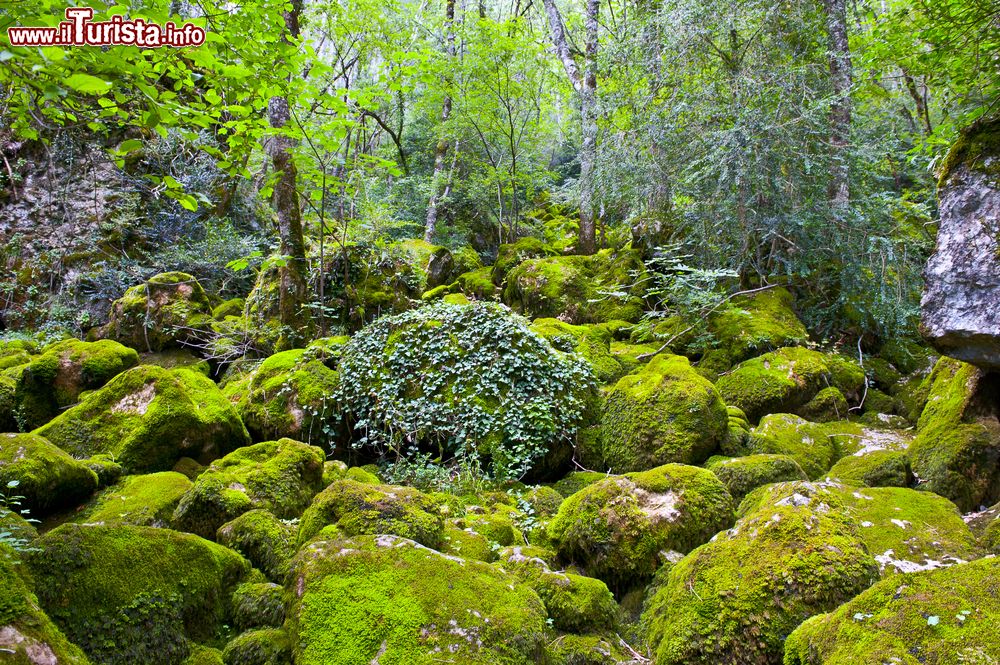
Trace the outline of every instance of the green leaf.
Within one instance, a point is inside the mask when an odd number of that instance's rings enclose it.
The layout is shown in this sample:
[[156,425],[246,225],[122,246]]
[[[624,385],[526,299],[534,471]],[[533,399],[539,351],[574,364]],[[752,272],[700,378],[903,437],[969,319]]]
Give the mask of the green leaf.
[[91,75],[82,73],[77,73],[70,76],[64,80],[65,85],[79,92],[87,94],[98,94],[106,92],[111,88],[111,83]]

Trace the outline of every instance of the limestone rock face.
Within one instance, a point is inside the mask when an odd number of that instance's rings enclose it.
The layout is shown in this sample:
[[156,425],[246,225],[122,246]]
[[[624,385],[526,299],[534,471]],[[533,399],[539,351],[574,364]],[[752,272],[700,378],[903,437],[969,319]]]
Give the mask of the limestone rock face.
[[998,242],[1000,235],[1000,120],[974,125],[954,146],[943,168],[938,195],[941,220],[935,250],[925,268],[925,288],[921,303],[923,335],[941,353],[987,369],[1000,369],[1000,310],[995,306],[1000,294],[1000,256]]

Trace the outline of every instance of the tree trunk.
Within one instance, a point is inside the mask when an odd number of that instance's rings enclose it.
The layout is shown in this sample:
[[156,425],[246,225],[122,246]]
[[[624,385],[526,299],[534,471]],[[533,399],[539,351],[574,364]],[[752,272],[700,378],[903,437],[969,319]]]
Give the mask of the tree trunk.
[[[292,153],[295,142],[286,136],[276,135],[268,142],[268,151],[277,179],[274,189],[273,204],[277,218],[281,253],[286,258],[285,265],[279,268],[279,320],[286,331],[279,345],[291,348],[304,331],[307,321],[304,306],[307,297],[306,262],[300,210],[296,186],[297,172]],[[268,119],[272,128],[281,129],[287,125],[291,117],[287,96],[278,95],[268,99]],[[290,10],[284,13],[286,33],[285,39],[299,37],[299,17],[302,7],[301,0],[293,0]]]
[[[424,240],[432,244],[436,235],[438,212],[438,202],[443,185],[441,181],[449,145],[446,137],[442,136],[436,144],[433,178],[433,190],[429,201],[425,224]],[[453,29],[455,10],[455,0],[446,0],[445,11],[446,48],[449,60],[453,60],[456,54],[454,33]],[[442,105],[441,120],[442,128],[446,125],[450,117],[452,108],[452,99],[449,91],[445,97]]]
[[829,188],[830,201],[834,208],[843,208],[849,204],[849,153],[852,110],[851,106],[852,66],[848,38],[845,0],[824,0],[829,49],[829,65],[834,98],[831,104],[830,120],[831,170]]
[[596,222],[597,216],[593,200],[598,131],[596,101],[596,75],[598,44],[598,21],[600,0],[587,0],[585,23],[586,28],[585,69],[581,94],[581,119],[582,131],[580,187],[580,222],[578,251],[582,254],[593,254],[596,250]]

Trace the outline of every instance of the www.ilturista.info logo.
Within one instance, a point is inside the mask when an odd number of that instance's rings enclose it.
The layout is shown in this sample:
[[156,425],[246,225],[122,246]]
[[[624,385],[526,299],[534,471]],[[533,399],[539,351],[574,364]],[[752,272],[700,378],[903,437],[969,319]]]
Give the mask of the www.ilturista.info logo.
[[53,27],[34,27],[18,26],[7,28],[8,38],[12,46],[63,46],[74,45],[83,46],[126,45],[150,48],[167,46],[178,48],[201,45],[205,42],[206,30],[189,22],[177,27],[171,20],[161,25],[139,18],[127,19],[121,16],[113,16],[109,21],[93,22],[94,8],[76,7],[65,9],[66,20]]

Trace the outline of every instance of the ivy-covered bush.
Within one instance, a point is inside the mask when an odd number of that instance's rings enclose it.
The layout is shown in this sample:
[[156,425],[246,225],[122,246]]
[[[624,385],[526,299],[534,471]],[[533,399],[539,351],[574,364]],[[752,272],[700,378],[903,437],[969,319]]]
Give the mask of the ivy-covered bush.
[[548,452],[567,447],[571,436],[586,421],[595,395],[594,380],[587,363],[575,355],[562,353],[527,327],[527,322],[500,305],[489,303],[458,305],[440,302],[397,315],[383,318],[359,332],[344,348],[340,369],[341,376],[340,401],[348,411],[358,435],[354,444],[399,456],[425,450],[442,458],[477,463],[498,477],[520,477],[539,465]]

